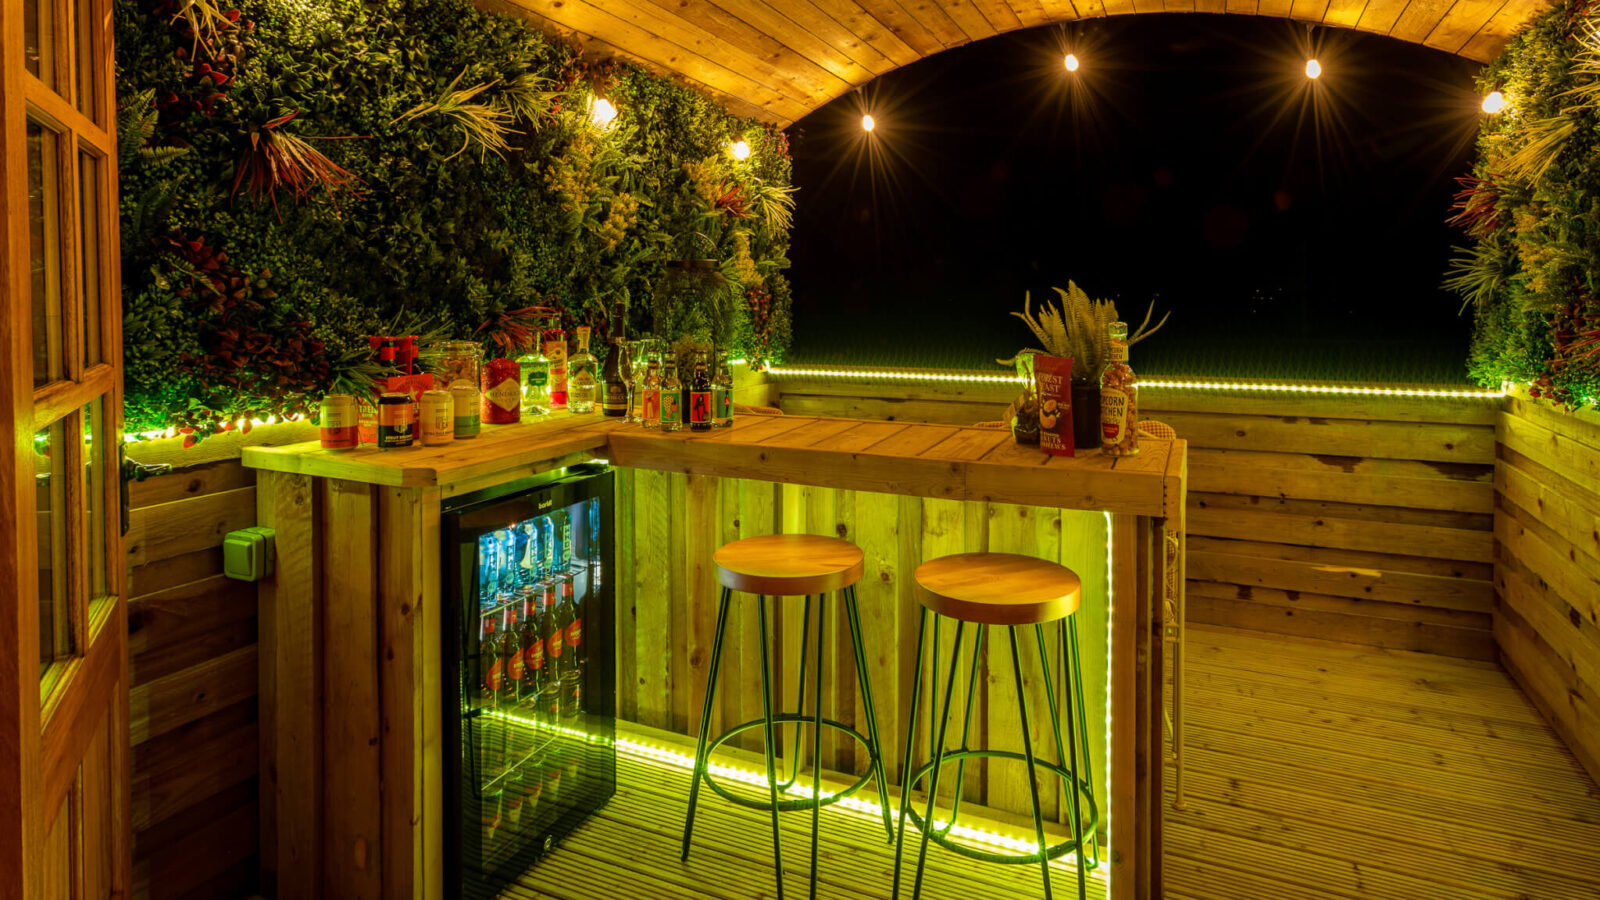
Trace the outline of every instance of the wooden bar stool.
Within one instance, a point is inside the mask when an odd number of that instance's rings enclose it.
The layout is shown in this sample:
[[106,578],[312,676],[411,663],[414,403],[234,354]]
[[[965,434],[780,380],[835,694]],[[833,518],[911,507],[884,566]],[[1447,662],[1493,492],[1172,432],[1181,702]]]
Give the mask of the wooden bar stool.
[[[929,840],[972,859],[1009,864],[1040,863],[1046,899],[1053,897],[1048,862],[1071,851],[1076,855],[1080,900],[1086,897],[1087,869],[1098,867],[1099,856],[1095,830],[1099,821],[1088,744],[1075,618],[1081,595],[1080,579],[1070,568],[1032,557],[1000,553],[972,553],[947,556],[923,563],[915,572],[916,595],[921,606],[910,714],[906,734],[893,893],[898,898],[905,827],[908,816],[922,832],[912,897],[919,898]],[[1030,854],[1001,854],[959,843],[948,837],[959,815],[965,761],[974,758],[1012,759],[1026,762],[1038,851]],[[976,663],[988,626],[1008,628],[1024,752],[969,748],[968,741],[976,683]],[[920,695],[923,648],[929,613],[957,622],[941,714],[937,723],[930,723],[931,762],[914,770],[911,757]],[[1070,768],[1035,759],[1016,630],[1031,625],[1037,642],[1057,754]],[[1050,847],[1045,841],[1037,777],[1040,767],[1059,776],[1071,797],[1072,839]],[[951,752],[944,750],[964,631],[968,624],[976,625],[961,747]],[[1065,694],[1068,739],[1064,745],[1043,625],[1053,622],[1057,625],[1059,648],[1070,660],[1071,689]],[[942,766],[958,762],[955,796],[947,824],[940,830],[933,823]],[[909,808],[910,791],[927,777],[927,805],[921,817]],[[938,630],[936,620],[933,655],[935,683],[938,677]]]
[[[726,800],[746,807],[771,811],[778,898],[783,898],[783,872],[778,820],[779,811],[810,808],[812,813],[810,898],[817,897],[818,828],[820,808],[848,797],[875,777],[887,836],[894,837],[855,589],[864,571],[864,556],[857,546],[841,539],[811,535],[772,535],[739,540],[720,547],[713,556],[722,589],[682,845],[682,859],[688,859],[698,793],[702,781]],[[708,742],[708,730],[715,699],[725,631],[734,591],[757,595],[763,717],[736,725]],[[822,626],[828,593],[840,592],[853,646],[867,733],[821,715],[825,642]],[[773,714],[765,599],[777,596],[806,596],[796,712]],[[736,794],[714,780],[707,767],[710,754],[733,736],[758,726],[764,729],[768,799],[764,801]],[[823,798],[820,783],[820,735],[824,726],[848,735],[868,749],[870,763],[867,772],[843,790]],[[799,777],[800,726],[805,723],[813,725],[813,783],[809,798],[779,799]],[[776,724],[795,723],[794,770],[787,781],[779,782],[775,765]],[[804,714],[807,646],[811,639],[812,597],[816,598],[815,708],[810,717]]]

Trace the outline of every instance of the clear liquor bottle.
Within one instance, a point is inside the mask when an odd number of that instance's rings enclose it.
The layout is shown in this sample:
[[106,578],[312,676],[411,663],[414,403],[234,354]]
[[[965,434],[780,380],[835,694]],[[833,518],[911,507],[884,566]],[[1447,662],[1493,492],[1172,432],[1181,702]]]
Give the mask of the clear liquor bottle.
[[568,361],[569,377],[569,390],[568,403],[570,411],[576,414],[588,414],[594,412],[600,385],[600,374],[597,358],[589,351],[590,329],[587,325],[576,328],[578,350]]
[[612,330],[609,347],[603,369],[602,414],[609,417],[626,419],[629,409],[630,379],[632,367],[628,344],[625,338],[626,309],[622,301],[614,303],[611,319]]
[[542,345],[536,342],[535,346],[517,360],[521,370],[522,380],[521,392],[522,396],[521,414],[524,419],[546,415],[551,411],[550,384],[551,362],[544,352]]

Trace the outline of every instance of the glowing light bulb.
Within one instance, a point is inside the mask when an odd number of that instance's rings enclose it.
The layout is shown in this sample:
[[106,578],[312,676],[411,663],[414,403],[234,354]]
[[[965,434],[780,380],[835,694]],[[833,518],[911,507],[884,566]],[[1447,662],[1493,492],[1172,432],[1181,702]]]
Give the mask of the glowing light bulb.
[[1322,73],[1322,68],[1317,59],[1311,59],[1306,62],[1305,71],[1306,76],[1311,79],[1317,79]]
[[876,123],[874,117],[869,114],[864,114],[862,118],[862,129],[871,133],[875,128]]
[[1491,115],[1500,113],[1506,107],[1506,100],[1502,92],[1497,90],[1491,92],[1484,97],[1481,106],[1483,111]]
[[1076,55],[1070,53],[1065,56],[1065,67],[1068,72],[1076,72],[1079,68],[1080,62]]
[[594,98],[590,105],[589,116],[593,125],[602,129],[610,125],[616,118],[618,114],[617,108],[608,100],[604,98]]
[[747,141],[740,139],[730,145],[730,152],[735,160],[743,161],[748,159],[751,154],[751,148]]

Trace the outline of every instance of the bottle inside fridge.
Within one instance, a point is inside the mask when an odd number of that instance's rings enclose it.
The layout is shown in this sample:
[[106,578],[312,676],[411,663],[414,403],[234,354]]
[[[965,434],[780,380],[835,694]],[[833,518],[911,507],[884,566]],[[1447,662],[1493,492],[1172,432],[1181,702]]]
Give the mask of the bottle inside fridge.
[[460,674],[447,698],[447,736],[459,777],[449,779],[459,787],[446,813],[460,826],[451,863],[466,896],[507,884],[614,793],[614,677],[610,586],[602,581],[610,560],[611,475],[604,467],[569,470],[546,484],[533,483],[446,509],[447,610],[459,627],[445,658]]

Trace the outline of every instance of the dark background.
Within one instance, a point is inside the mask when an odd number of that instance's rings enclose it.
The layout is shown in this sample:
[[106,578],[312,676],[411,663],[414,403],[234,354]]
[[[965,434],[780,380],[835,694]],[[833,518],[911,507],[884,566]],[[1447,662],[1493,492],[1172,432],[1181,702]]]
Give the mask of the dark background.
[[[1116,299],[1122,317],[1136,327],[1150,301],[1173,316],[1161,333],[1133,349],[1135,369],[1147,373],[1433,382],[1463,382],[1469,322],[1439,285],[1460,235],[1445,224],[1457,175],[1465,174],[1480,113],[1472,82],[1478,63],[1381,36],[1252,17],[1145,15],[1013,33],[940,54],[889,74],[815,112],[792,128],[795,183],[801,188],[792,248],[796,337],[788,362],[981,367],[1036,342],[1012,312],[1030,290],[1036,305],[1073,279],[1093,297]],[[1067,48],[1081,57],[1081,69],[1070,75],[1062,63]],[[1325,69],[1317,82],[1303,74],[1312,53]],[[878,120],[871,137],[859,127],[864,109]]]

